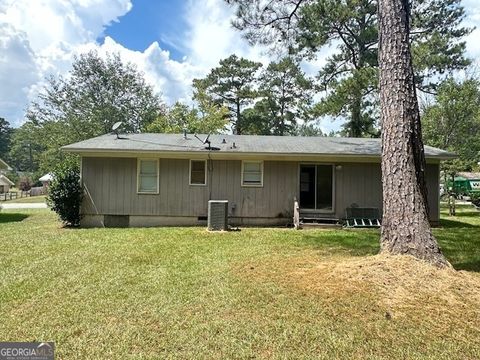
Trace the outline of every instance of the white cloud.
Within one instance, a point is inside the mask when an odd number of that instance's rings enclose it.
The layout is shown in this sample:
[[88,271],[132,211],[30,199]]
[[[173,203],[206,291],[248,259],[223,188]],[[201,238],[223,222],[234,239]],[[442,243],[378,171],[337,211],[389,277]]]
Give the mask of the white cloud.
[[465,26],[472,27],[476,27],[468,37],[466,38],[467,54],[478,65],[480,65],[480,25],[480,2],[477,0],[464,0],[463,2],[466,12],[466,17],[464,22]]
[[171,104],[178,100],[188,102],[191,97],[190,90],[191,81],[194,77],[201,76],[203,69],[186,61],[180,62],[171,59],[168,51],[161,49],[157,42],[152,43],[144,52],[129,50],[109,37],[106,37],[102,45],[95,46],[89,45],[83,48],[80,52],[95,47],[102,56],[108,53],[118,53],[124,61],[130,62],[136,65],[139,70],[144,73],[146,80],[154,87],[157,92],[161,93],[164,99],[167,103]]
[[30,86],[39,80],[39,69],[35,59],[35,55],[31,49],[29,42],[25,33],[16,31],[16,29],[11,26],[3,24],[0,29],[0,117],[5,117],[9,120],[25,108]]
[[199,65],[207,70],[217,65],[220,60],[234,53],[252,60],[259,61],[265,64],[269,62],[269,57],[264,53],[266,49],[256,46],[250,46],[246,40],[242,38],[240,32],[235,29],[230,25],[234,15],[233,9],[226,4],[224,0],[190,0],[187,4],[186,14],[185,14],[189,29],[184,40],[184,46],[187,50],[189,55],[188,58],[191,62]]
[[72,45],[93,41],[99,35],[107,25],[129,11],[132,5],[130,0],[46,0],[4,0],[4,11],[0,15],[0,21],[7,23],[18,29],[27,33],[32,49],[36,52],[46,52],[51,47],[62,43]]
[[31,1],[27,0],[0,0],[0,116],[4,117],[14,125],[19,125],[23,120],[24,112],[26,107],[45,77],[50,74],[57,75],[67,71],[71,63],[72,56],[78,47],[88,43],[94,43],[96,38],[101,34],[106,26],[128,12],[132,5],[130,0],[40,0]]

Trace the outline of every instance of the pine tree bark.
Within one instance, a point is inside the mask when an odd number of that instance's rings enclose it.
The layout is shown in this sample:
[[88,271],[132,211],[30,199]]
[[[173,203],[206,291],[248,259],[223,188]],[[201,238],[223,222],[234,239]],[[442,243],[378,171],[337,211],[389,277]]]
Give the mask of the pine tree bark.
[[242,132],[241,127],[241,110],[240,101],[241,100],[237,99],[236,104],[236,120],[235,125],[233,130],[235,135],[241,135]]
[[382,172],[383,194],[383,219],[381,235],[381,252],[393,254],[409,254],[440,266],[450,266],[444,257],[430,228],[426,195],[426,187],[424,175],[425,161],[421,131],[419,110],[414,81],[414,77],[409,40],[409,17],[410,13],[408,0],[379,0],[379,37],[380,95],[382,130]]
[[349,137],[360,137],[364,136],[362,122],[361,106],[362,106],[362,94],[355,94],[352,102],[351,111],[351,120],[349,126]]

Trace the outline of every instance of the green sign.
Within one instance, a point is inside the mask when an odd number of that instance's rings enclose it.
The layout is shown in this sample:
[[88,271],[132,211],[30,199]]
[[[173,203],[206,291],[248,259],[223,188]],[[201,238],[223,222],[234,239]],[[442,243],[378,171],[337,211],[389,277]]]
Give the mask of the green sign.
[[480,190],[480,180],[473,180],[475,181],[470,181],[470,185],[472,190]]

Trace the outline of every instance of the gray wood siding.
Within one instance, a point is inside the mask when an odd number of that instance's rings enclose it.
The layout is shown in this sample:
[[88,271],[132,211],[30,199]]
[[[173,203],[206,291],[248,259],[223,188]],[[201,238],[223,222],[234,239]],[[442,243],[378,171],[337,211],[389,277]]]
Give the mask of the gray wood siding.
[[82,163],[82,179],[86,192],[82,210],[83,214],[142,215],[175,216],[205,216],[207,212],[207,203],[211,191],[211,199],[228,199],[232,215],[244,217],[274,217],[290,214],[297,188],[297,162],[264,162],[264,187],[241,187],[241,161],[213,161],[213,172],[209,173],[206,186],[189,186],[189,160],[171,159],[159,159],[159,194],[137,194],[137,160],[132,158],[94,158],[84,157]]
[[298,184],[298,180],[297,176],[298,166],[297,162],[267,161],[264,162],[264,168],[263,187],[245,187],[241,186],[241,161],[213,161],[212,186],[212,199],[224,199],[228,200],[230,209],[235,208],[235,210],[231,211],[231,215],[243,217],[273,217],[290,216],[293,211],[293,200],[297,192]]
[[[380,164],[356,163],[350,164],[341,164],[342,168],[335,171],[336,177],[336,209],[335,213],[338,218],[345,217],[345,209],[355,203],[361,207],[377,207],[382,211],[382,195],[381,168]],[[433,221],[439,221],[439,164],[428,164],[426,170],[426,179],[428,194],[428,201],[430,212],[430,219]]]
[[[189,186],[189,160],[179,159],[159,159],[159,194],[137,194],[137,158],[105,158],[83,157],[82,162],[82,180],[86,192],[81,213],[86,214],[181,216],[205,216],[207,212],[207,203],[211,193],[211,199],[225,199],[229,201],[230,215],[238,217],[263,218],[292,217],[293,199],[299,195],[298,173],[300,162],[284,161],[264,161],[264,170],[263,187],[241,187],[241,160],[225,160],[213,161],[213,172],[208,173],[207,186]],[[335,216],[342,219],[345,215],[345,208],[356,202],[359,206],[382,208],[380,164],[366,163],[343,163],[340,170],[335,168]],[[438,165],[427,165],[427,183],[429,191],[429,203],[432,220],[438,220]]]
[[137,194],[137,160],[132,158],[83,158],[82,165],[82,180],[86,193],[82,211],[85,214],[139,215],[188,216],[197,216],[206,214],[208,195],[205,186],[189,186],[189,160],[161,159],[159,163],[159,194]]
[[431,220],[435,221],[439,221],[439,215],[440,210],[439,205],[440,205],[439,201],[440,193],[439,195],[440,181],[439,164],[427,164],[426,171],[426,181],[428,194],[427,194],[429,209],[429,216]]
[[341,165],[341,169],[335,169],[336,186],[335,191],[336,196],[335,209],[336,218],[345,218],[345,209],[355,203],[360,207],[377,207],[381,209],[382,200],[381,179],[381,173],[380,164],[359,163],[355,164],[348,163]]

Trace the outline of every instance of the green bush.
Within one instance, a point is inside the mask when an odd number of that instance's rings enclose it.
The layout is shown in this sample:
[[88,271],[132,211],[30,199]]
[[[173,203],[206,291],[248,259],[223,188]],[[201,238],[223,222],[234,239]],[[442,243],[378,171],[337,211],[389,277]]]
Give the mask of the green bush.
[[80,222],[80,208],[83,194],[80,182],[80,170],[77,161],[72,159],[68,159],[57,166],[53,171],[53,179],[49,187],[47,199],[47,203],[58,215],[63,222],[69,226],[78,226]]
[[476,193],[471,193],[470,197],[471,201],[476,207],[480,207],[480,192],[474,192]]

